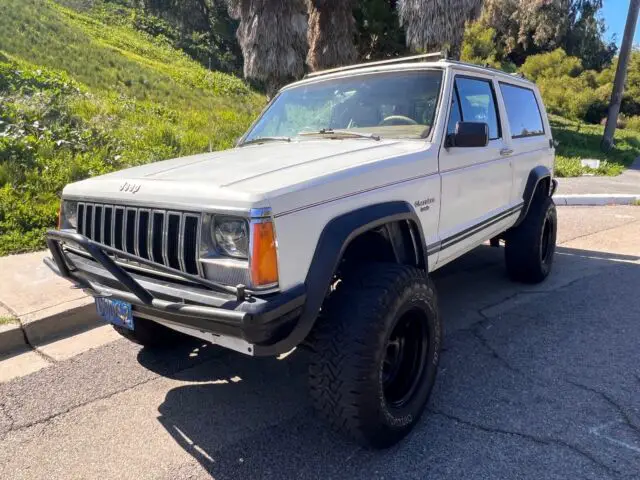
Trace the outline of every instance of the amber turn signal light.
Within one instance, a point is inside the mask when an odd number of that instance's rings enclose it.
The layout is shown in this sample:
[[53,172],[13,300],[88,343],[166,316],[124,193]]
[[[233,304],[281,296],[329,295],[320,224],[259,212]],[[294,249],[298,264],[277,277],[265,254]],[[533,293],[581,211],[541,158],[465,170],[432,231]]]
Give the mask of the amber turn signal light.
[[251,278],[253,287],[262,287],[278,283],[278,274],[276,244],[273,223],[269,221],[260,223],[252,223],[252,238],[251,263]]

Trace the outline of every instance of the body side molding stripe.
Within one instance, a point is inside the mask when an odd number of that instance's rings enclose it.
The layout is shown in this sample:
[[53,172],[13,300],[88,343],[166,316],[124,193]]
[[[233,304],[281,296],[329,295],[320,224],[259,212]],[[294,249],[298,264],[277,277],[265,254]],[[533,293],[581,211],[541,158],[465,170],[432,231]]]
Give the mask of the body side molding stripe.
[[431,255],[450,247],[476,234],[498,222],[520,211],[523,206],[523,202],[520,203],[487,219],[482,222],[467,228],[445,239],[427,246],[427,255]]

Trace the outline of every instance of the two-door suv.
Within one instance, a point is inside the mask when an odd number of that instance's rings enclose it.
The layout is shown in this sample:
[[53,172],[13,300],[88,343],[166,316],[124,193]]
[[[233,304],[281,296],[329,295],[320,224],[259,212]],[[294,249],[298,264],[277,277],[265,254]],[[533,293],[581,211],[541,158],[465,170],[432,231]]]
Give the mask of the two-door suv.
[[98,312],[126,338],[150,347],[174,341],[181,332],[251,356],[276,356],[300,346],[310,349],[309,384],[313,404],[332,425],[368,446],[387,447],[404,437],[419,420],[434,384],[442,340],[442,326],[430,273],[486,241],[497,247],[504,244],[507,274],[515,281],[540,282],[549,274],[555,250],[557,224],[553,196],[554,142],[538,89],[527,80],[495,70],[437,58],[432,54],[318,72],[283,88],[233,149],[144,165],[68,185],[63,191],[59,229],[47,232],[51,268],[96,298]]

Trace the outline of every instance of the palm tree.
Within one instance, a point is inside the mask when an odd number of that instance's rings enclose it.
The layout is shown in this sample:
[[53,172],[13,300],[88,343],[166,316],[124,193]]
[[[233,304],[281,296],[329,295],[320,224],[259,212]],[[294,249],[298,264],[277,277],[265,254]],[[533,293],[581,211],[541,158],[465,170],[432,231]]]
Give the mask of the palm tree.
[[239,22],[237,36],[244,59],[244,77],[259,84],[265,88],[269,96],[273,95],[282,85],[303,75],[305,58],[308,50],[307,37],[307,6],[304,0],[228,0],[230,15]]
[[407,44],[412,50],[427,52],[448,48],[450,56],[454,58],[459,57],[466,22],[474,20],[481,14],[483,0],[404,0],[398,2],[401,23],[405,26]]
[[356,31],[355,20],[353,14],[354,0],[308,0],[309,14],[309,28],[308,32],[309,50],[307,62],[312,70],[319,70],[354,63],[358,57],[354,41]]

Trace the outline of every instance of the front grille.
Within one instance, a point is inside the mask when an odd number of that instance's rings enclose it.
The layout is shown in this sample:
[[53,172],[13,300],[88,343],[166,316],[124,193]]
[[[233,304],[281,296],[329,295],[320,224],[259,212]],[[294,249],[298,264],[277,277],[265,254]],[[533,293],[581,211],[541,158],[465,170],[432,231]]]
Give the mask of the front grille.
[[200,233],[200,215],[192,213],[102,204],[78,203],[78,232],[97,242],[116,249],[186,273],[203,276],[198,259],[198,253]]

